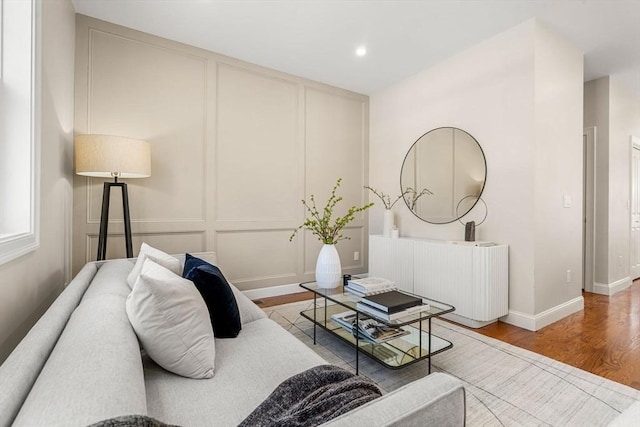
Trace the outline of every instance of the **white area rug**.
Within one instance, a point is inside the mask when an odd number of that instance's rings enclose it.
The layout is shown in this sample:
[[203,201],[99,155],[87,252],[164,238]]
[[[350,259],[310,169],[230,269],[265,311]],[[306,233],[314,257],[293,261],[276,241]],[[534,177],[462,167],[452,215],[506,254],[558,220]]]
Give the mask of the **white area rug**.
[[[453,324],[435,319],[433,323],[433,333],[453,343],[453,348],[433,357],[432,372],[445,372],[460,379],[466,388],[467,413],[467,426],[605,426],[619,414],[640,399],[640,391],[531,352],[476,333]],[[265,309],[270,318],[277,322],[330,363],[355,371],[355,349],[318,327],[317,332],[317,345],[313,345],[313,323],[299,315],[300,311],[313,307],[313,302],[305,301]],[[359,361],[360,374],[369,377],[387,392],[427,375],[427,362],[421,362],[399,370],[389,370],[361,353]],[[640,427],[639,421],[629,427]]]

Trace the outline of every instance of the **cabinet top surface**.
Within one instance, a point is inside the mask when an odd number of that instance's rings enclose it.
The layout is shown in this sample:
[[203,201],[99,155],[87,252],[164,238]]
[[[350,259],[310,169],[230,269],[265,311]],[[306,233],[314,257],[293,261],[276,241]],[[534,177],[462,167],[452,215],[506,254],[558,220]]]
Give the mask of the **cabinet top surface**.
[[490,241],[474,241],[470,242],[466,241],[450,240],[441,240],[417,237],[405,237],[393,238],[385,237],[381,235],[371,235],[368,237],[382,240],[397,241],[416,241],[436,244],[451,245],[455,245],[477,247],[505,247],[509,245],[495,243]]

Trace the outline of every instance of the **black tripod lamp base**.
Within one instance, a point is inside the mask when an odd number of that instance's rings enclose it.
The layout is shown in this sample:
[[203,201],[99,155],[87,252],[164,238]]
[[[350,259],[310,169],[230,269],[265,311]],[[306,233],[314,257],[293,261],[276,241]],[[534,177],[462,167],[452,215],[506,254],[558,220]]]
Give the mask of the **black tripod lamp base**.
[[103,188],[102,210],[101,215],[99,238],[98,245],[97,260],[100,261],[105,259],[106,255],[108,222],[109,212],[110,194],[112,187],[120,187],[122,192],[123,212],[125,233],[126,255],[128,259],[133,257],[131,228],[127,187],[127,183],[115,182],[105,182]]

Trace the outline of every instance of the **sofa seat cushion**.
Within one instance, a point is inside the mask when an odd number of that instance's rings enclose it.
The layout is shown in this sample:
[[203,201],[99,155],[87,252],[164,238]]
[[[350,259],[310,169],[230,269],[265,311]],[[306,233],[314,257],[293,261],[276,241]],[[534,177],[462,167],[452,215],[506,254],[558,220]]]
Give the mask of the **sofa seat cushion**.
[[188,426],[236,426],[244,419],[284,380],[311,367],[327,363],[324,360],[285,330],[270,319],[264,318],[244,325],[242,334],[236,339],[216,339],[216,374],[212,379],[196,380],[184,378],[166,371],[157,365],[149,358],[144,357],[146,391],[147,395],[148,415],[166,423]]
[[261,319],[265,318],[266,316],[263,310],[261,309],[254,303],[241,291],[237,288],[231,283],[229,283],[234,295],[239,311],[242,325]]

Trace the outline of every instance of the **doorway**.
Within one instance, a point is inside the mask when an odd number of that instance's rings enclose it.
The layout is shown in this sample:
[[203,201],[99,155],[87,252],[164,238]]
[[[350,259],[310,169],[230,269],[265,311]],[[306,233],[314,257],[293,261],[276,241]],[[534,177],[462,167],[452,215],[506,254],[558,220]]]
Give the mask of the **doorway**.
[[594,292],[595,241],[595,184],[596,172],[595,157],[596,149],[596,127],[584,128],[583,137],[583,243],[583,290],[587,292]]
[[630,202],[631,206],[630,245],[630,275],[632,281],[640,277],[640,138],[631,135],[631,178],[630,186],[631,192]]

